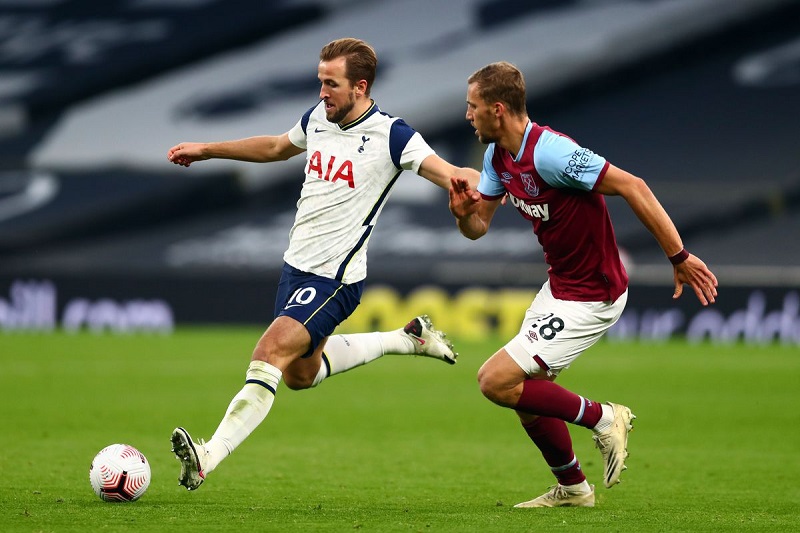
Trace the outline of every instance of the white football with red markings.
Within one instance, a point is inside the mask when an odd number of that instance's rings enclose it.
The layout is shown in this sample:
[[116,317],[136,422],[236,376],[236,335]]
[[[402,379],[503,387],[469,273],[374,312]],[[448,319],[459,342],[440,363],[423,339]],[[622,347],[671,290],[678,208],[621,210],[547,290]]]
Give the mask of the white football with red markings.
[[140,498],[146,492],[151,480],[151,469],[146,457],[135,447],[125,444],[112,444],[102,449],[93,459],[89,471],[89,477],[91,485],[98,497],[107,502],[131,502]]

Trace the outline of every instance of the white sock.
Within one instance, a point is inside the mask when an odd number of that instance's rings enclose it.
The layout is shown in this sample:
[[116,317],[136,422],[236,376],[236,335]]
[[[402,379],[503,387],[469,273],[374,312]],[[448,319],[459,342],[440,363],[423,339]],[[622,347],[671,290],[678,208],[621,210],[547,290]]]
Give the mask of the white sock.
[[333,335],[328,338],[323,353],[324,360],[312,386],[316,386],[324,379],[336,374],[342,373],[375,360],[388,353],[397,354],[413,354],[415,347],[413,342],[401,329],[388,332],[377,332],[346,335]]
[[614,414],[613,409],[610,405],[603,403],[605,404],[601,404],[602,412],[603,413],[600,419],[597,424],[592,430],[595,433],[601,433],[609,429],[613,423],[614,419]]
[[580,483],[573,485],[562,485],[567,492],[573,494],[585,494],[591,492],[591,488],[586,479]]
[[213,436],[205,446],[208,453],[205,468],[206,475],[215,469],[217,465],[245,440],[267,415],[274,401],[275,393],[283,373],[277,368],[263,361],[255,360],[250,363],[246,376],[246,384],[232,400],[225,414]]

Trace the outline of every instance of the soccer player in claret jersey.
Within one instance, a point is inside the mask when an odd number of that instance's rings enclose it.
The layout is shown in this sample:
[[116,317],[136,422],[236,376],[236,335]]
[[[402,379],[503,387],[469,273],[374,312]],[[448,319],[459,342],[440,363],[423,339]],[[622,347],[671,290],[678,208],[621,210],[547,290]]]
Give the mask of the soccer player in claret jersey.
[[473,240],[484,236],[504,196],[533,227],[549,265],[548,278],[527,311],[519,333],[486,361],[477,374],[481,392],[492,402],[516,411],[528,436],[539,449],[558,483],[542,495],[515,507],[594,506],[594,486],[588,483],[573,450],[566,422],[589,428],[604,461],[603,482],[608,489],[617,484],[625,467],[628,436],[634,416],[628,406],[612,403],[602,404],[568,391],[553,381],[618,320],[627,299],[627,275],[621,262],[604,195],[620,195],[658,242],[674,267],[675,299],[682,294],[684,284],[690,285],[703,306],[716,301],[716,277],[699,258],[687,252],[672,221],[643,180],[621,169],[562,134],[532,122],[527,116],[525,86],[521,72],[508,62],[497,62],[479,69],[468,78],[466,117],[481,142],[488,145],[477,191],[464,178],[451,179],[450,209],[462,234]]
[[284,160],[306,152],[305,176],[278,289],[273,321],[255,346],[243,388],[235,395],[209,442],[194,441],[186,429],[177,427],[171,437],[174,452],[181,465],[179,483],[192,491],[266,418],[281,380],[292,390],[317,386],[323,379],[372,361],[386,353],[423,355],[454,364],[457,356],[450,341],[424,315],[414,318],[403,328],[394,331],[332,336],[335,327],[349,316],[359,304],[367,269],[366,254],[371,232],[395,182],[404,170],[410,170],[447,190],[454,175],[477,184],[480,175],[474,169],[457,168],[436,155],[422,137],[405,122],[382,112],[370,97],[377,66],[377,56],[370,45],[358,39],[346,38],[333,41],[322,48],[318,68],[321,100],[302,115],[294,127],[282,135],[253,137],[214,143],[181,143],[168,150],[169,161],[186,167],[197,161],[219,158],[258,162]]

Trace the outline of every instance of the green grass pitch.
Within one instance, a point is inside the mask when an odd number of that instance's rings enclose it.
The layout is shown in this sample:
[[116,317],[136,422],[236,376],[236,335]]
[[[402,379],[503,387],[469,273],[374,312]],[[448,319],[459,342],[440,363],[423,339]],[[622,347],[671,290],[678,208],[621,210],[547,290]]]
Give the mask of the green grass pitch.
[[[796,347],[670,343],[646,344],[600,341],[561,376],[559,383],[594,400],[626,403],[638,417],[629,441],[630,456],[622,484],[607,490],[600,485],[602,466],[587,429],[571,427],[576,451],[591,482],[597,484],[597,506],[592,509],[513,509],[513,505],[542,493],[554,482],[538,452],[528,440],[512,412],[492,405],[479,394],[474,375],[482,362],[502,344],[499,339],[457,344],[462,356],[454,367],[426,358],[392,356],[326,381],[316,389],[297,392],[281,386],[271,414],[249,439],[211,475],[201,489],[190,493],[177,485],[178,463],[170,452],[169,436],[175,425],[184,425],[197,437],[209,438],[232,396],[240,389],[252,348],[261,331],[248,328],[179,329],[173,336],[121,336],[0,334],[0,397],[3,412],[0,439],[0,532],[169,531],[473,531],[477,532],[574,531],[791,531],[800,524],[800,350]],[[88,467],[95,452],[114,442],[132,443],[149,458],[153,475],[149,491],[133,504],[105,504],[94,495],[88,481]]]

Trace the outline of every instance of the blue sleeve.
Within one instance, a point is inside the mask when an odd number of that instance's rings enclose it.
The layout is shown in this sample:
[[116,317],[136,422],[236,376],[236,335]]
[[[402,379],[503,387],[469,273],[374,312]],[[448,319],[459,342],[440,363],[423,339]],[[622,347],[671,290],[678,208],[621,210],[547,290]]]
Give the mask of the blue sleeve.
[[492,165],[492,161],[496,144],[490,143],[484,155],[483,164],[479,183],[477,188],[478,192],[485,196],[492,197],[498,197],[504,195],[506,190],[495,170]]
[[304,113],[301,119],[301,126],[303,130],[303,131],[307,136],[307,127],[309,120],[310,116],[313,111],[319,104],[319,103],[314,106],[313,106]]
[[391,124],[389,135],[389,150],[392,161],[397,168],[401,169],[401,157],[402,153],[409,141],[416,131],[407,124],[401,119],[397,119]]
[[534,166],[541,177],[552,187],[567,187],[585,190],[592,190],[605,166],[607,160],[588,149],[582,147],[567,137],[548,131],[543,131],[534,150]]

